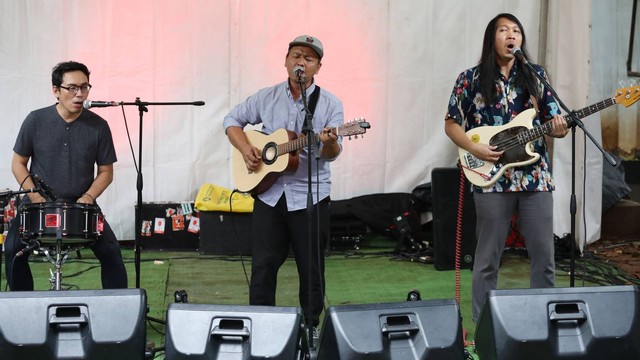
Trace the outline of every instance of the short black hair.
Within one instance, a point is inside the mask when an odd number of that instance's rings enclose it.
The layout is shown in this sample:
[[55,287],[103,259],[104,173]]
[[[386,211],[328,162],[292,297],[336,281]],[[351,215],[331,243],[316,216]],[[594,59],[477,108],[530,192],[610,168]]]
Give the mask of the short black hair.
[[65,62],[61,62],[54,66],[52,73],[52,85],[58,87],[62,84],[63,79],[63,75],[68,72],[77,71],[82,71],[87,77],[89,79],[90,72],[86,65],[78,62],[72,61]]

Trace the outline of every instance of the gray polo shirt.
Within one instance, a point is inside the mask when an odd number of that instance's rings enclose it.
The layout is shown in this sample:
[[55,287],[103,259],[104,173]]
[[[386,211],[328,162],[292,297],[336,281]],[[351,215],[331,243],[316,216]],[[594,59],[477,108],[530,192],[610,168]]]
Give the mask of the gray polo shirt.
[[55,104],[32,112],[27,116],[22,125],[13,149],[15,153],[25,157],[30,157],[30,172],[39,175],[61,200],[68,201],[75,201],[85,192],[89,189],[95,177],[95,165],[109,165],[117,161],[111,132],[107,122],[96,114],[88,110],[83,110],[80,116],[75,121],[68,123],[63,120],[56,110]]

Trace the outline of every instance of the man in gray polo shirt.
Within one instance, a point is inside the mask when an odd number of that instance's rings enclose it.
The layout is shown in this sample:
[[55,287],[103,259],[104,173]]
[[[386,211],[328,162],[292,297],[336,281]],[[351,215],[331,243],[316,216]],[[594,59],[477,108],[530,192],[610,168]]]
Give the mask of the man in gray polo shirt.
[[[113,180],[113,163],[117,161],[111,133],[107,122],[95,113],[83,109],[83,103],[86,99],[91,88],[89,81],[89,70],[85,65],[77,62],[70,61],[60,63],[55,66],[52,73],[52,91],[58,102],[53,105],[31,112],[24,121],[13,149],[12,171],[21,188],[28,189],[38,187],[31,175],[37,174],[56,196],[59,203],[95,204],[97,199]],[[102,265],[101,278],[103,288],[127,288],[127,276],[116,237],[108,223],[104,220],[102,233],[90,247]],[[34,290],[33,279],[28,263],[28,256],[16,256],[25,246],[18,233],[19,227],[19,220],[17,216],[11,223],[5,245],[6,267],[7,281],[13,291]],[[40,193],[29,193],[23,199],[23,203],[42,203],[48,201]]]

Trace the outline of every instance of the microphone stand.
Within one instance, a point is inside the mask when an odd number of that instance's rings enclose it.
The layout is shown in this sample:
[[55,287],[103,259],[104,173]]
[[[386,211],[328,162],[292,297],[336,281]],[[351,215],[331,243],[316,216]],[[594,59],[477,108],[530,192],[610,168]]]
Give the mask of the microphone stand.
[[138,107],[139,115],[139,139],[138,158],[139,166],[137,170],[137,179],[136,183],[137,195],[137,205],[135,215],[135,242],[134,249],[135,258],[134,262],[136,275],[136,288],[140,288],[140,265],[141,261],[140,254],[141,229],[142,211],[142,196],[143,184],[142,163],[143,123],[143,116],[145,112],[148,112],[147,106],[152,105],[183,105],[202,106],[206,103],[202,101],[186,102],[148,102],[142,101],[137,96],[135,102],[120,102],[119,105],[132,105]]
[[615,167],[617,163],[601,146],[585,127],[583,123],[573,111],[568,109],[554,90],[544,77],[540,75],[526,59],[523,55],[520,60],[538,79],[543,84],[545,88],[549,90],[562,108],[567,112],[568,124],[571,128],[572,137],[571,156],[571,187],[570,212],[570,287],[574,287],[575,279],[575,238],[576,216],[577,205],[576,202],[576,167],[575,163],[576,151],[576,126],[582,130],[603,155],[609,164]]
[[[307,321],[311,321],[312,315],[311,311],[313,299],[312,273],[313,265],[312,261],[313,253],[312,249],[313,243],[313,207],[312,172],[312,159],[313,149],[318,148],[316,145],[317,140],[313,129],[312,120],[313,116],[308,107],[306,89],[306,83],[303,81],[302,76],[297,76],[297,82],[300,89],[305,115],[305,120],[302,132],[307,137],[308,177],[307,208],[308,230],[308,277],[307,281],[308,295],[308,312],[305,316]],[[317,345],[313,343],[313,326],[307,326],[307,335],[312,347]],[[320,244],[320,239],[318,234],[318,244]],[[316,224],[319,228],[320,223]]]

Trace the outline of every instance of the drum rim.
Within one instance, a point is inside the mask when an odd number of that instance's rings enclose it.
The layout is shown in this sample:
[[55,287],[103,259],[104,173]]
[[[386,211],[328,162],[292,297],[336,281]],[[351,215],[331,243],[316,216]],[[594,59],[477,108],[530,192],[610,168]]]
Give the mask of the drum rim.
[[34,208],[51,208],[72,209],[91,209],[100,210],[99,206],[96,204],[74,203],[62,202],[42,202],[40,203],[24,203],[19,205],[18,210]]

